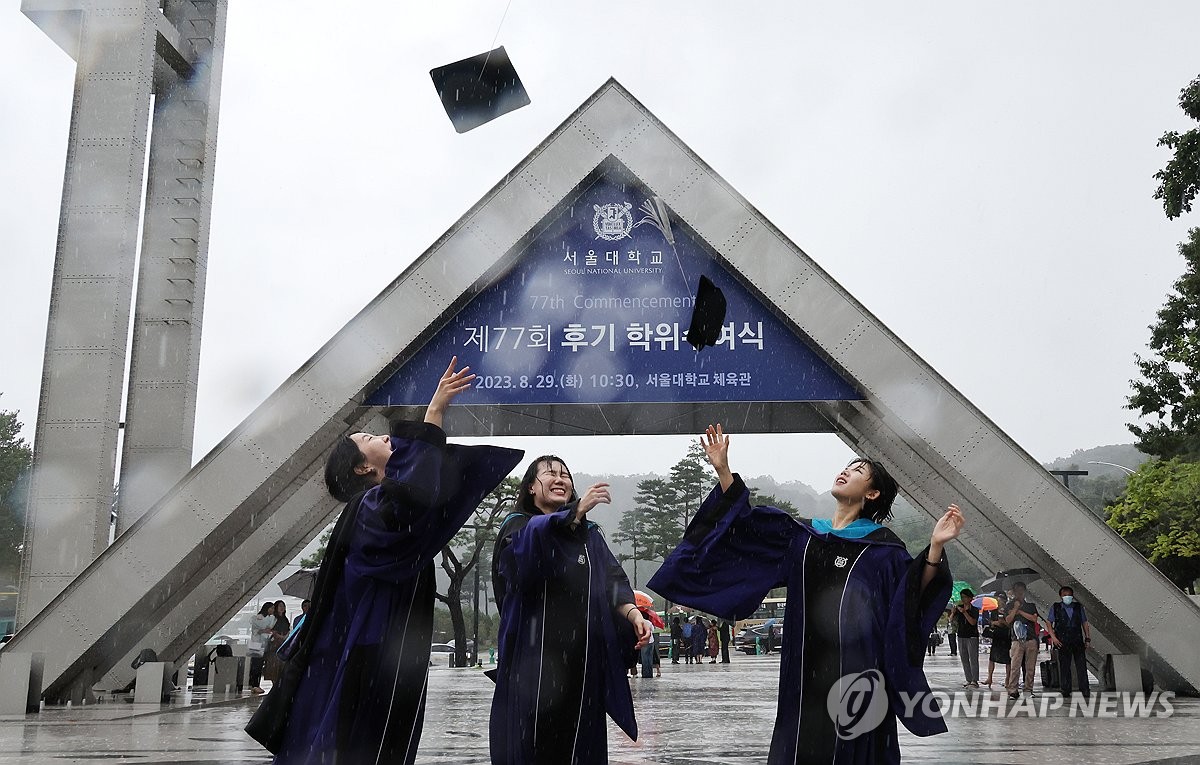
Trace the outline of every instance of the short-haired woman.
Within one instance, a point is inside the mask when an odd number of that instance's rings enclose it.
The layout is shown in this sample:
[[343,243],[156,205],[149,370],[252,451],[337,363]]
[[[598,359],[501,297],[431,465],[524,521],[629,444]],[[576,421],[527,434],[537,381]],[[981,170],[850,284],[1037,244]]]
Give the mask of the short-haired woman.
[[[787,585],[787,639],[784,643],[776,720],[768,761],[773,765],[788,763],[899,763],[896,717],[913,733],[922,737],[947,730],[922,670],[925,643],[949,597],[952,579],[942,548],[962,530],[963,518],[958,506],[951,505],[935,526],[929,546],[913,559],[898,536],[883,526],[899,487],[880,463],[857,458],[839,472],[830,491],[838,503],[833,519],[797,520],[778,508],[750,506],[747,486],[728,466],[729,438],[719,425],[709,427],[701,442],[720,482],[696,513],[682,540],[647,586],[670,600],[727,618],[750,617],[770,589]],[[900,704],[906,696],[917,703]]]

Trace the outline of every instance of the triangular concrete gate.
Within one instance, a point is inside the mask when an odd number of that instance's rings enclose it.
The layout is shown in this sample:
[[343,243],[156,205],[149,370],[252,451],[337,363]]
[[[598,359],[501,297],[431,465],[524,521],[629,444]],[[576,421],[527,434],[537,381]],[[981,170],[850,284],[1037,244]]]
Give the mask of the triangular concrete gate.
[[321,470],[326,449],[340,434],[377,426],[380,409],[362,405],[462,308],[511,268],[531,230],[607,162],[662,198],[683,227],[858,392],[859,400],[702,404],[632,403],[455,407],[447,429],[454,434],[693,433],[714,418],[737,424],[737,431],[837,431],[854,449],[887,462],[912,503],[933,514],[952,501],[964,506],[969,530],[950,556],[969,554],[987,571],[1031,565],[1046,578],[1031,588],[1043,604],[1055,600],[1055,582],[1071,582],[1088,608],[1098,653],[1140,653],[1162,687],[1193,693],[1200,687],[1199,608],[1075,499],[1072,495],[783,235],[615,81],[609,81],[180,481],[175,487],[12,639],[5,651],[44,653],[47,699],[79,698],[92,684],[123,685],[133,676],[128,663],[141,648],[154,648],[168,662],[187,658],[326,524],[336,507],[324,492]]

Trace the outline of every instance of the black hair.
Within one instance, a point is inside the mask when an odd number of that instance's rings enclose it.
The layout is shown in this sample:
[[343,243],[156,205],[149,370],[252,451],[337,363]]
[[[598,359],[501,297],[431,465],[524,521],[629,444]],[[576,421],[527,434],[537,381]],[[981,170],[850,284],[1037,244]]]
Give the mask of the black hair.
[[259,616],[263,616],[273,614],[274,610],[274,602],[266,602],[262,604],[258,613]]
[[573,477],[564,460],[556,455],[544,455],[536,458],[529,465],[520,483],[518,500],[515,508],[520,512],[536,516],[541,514],[541,510],[536,507],[533,496],[530,490],[537,477],[539,466],[544,463],[560,463],[566,471],[568,476],[572,478],[572,491],[568,503],[576,501],[578,496],[574,489]]
[[848,467],[858,464],[866,464],[870,470],[871,487],[879,492],[879,496],[872,499],[866,499],[860,516],[876,523],[881,523],[891,517],[892,505],[898,492],[898,485],[881,463],[865,458],[858,458],[849,462]]
[[1072,587],[1068,585],[1065,585],[1059,588],[1059,592],[1060,598],[1064,593],[1065,590],[1068,593],[1073,596],[1074,595],[1074,591]]
[[968,599],[973,599],[974,595],[973,591],[968,588],[964,588],[960,593],[960,601],[963,594],[967,595]]
[[1017,581],[1013,583],[1012,588],[1015,589],[1018,587],[1025,589],[1027,586],[1025,582],[1021,581]]
[[327,460],[325,470],[325,480],[329,493],[340,502],[348,502],[356,495],[374,486],[374,482],[369,476],[357,474],[354,469],[364,463],[366,459],[359,447],[349,436],[340,439],[334,446]]

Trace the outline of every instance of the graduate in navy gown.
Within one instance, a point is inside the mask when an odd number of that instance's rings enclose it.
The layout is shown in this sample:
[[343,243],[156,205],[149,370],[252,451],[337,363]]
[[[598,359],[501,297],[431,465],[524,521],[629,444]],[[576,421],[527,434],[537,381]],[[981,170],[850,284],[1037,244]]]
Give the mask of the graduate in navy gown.
[[947,730],[922,668],[925,640],[949,598],[952,580],[943,549],[963,528],[962,512],[953,504],[935,525],[929,546],[913,558],[895,534],[879,523],[887,518],[899,487],[880,464],[864,459],[854,460],[838,474],[830,491],[839,504],[833,519],[797,520],[778,508],[749,505],[749,489],[728,466],[729,439],[719,426],[710,426],[701,441],[720,482],[703,503],[679,543],[647,586],[673,601],[730,619],[746,618],[754,612],[770,589],[787,585],[786,619],[777,712],[768,761],[772,765],[800,763],[899,763],[896,718],[919,737]]
[[309,641],[286,669],[303,675],[289,679],[298,684],[275,765],[348,765],[413,763],[421,734],[430,652],[435,584],[433,560],[485,497],[520,462],[521,451],[488,446],[448,445],[441,425],[443,413],[454,397],[471,386],[469,367],[455,372],[453,359],[430,403],[423,422],[393,422],[390,436],[357,433],[338,442],[327,463],[326,480],[331,495],[348,503],[331,537],[301,641]]
[[490,721],[490,754],[494,765],[582,765],[607,762],[606,712],[630,738],[637,740],[637,729],[623,654],[648,644],[652,631],[638,609],[626,575],[587,513],[599,504],[611,502],[607,484],[595,484],[577,498],[570,472],[560,458],[546,455],[533,461],[523,478],[516,510],[501,523],[493,557],[493,581],[500,618],[498,667]]

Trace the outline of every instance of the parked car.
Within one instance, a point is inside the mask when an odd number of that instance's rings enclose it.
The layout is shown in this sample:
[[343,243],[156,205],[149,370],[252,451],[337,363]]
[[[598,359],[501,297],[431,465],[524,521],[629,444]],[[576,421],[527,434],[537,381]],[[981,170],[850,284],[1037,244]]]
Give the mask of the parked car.
[[[453,640],[447,643],[439,643],[431,644],[430,662],[430,666],[451,666],[451,660],[455,652],[455,645]],[[472,640],[468,639],[466,649],[467,664],[474,664],[474,655],[473,653],[474,645]]]
[[[760,640],[765,648],[766,639],[768,630],[764,624],[741,629],[732,641],[735,649],[750,655],[755,655],[757,649],[756,644],[756,639]],[[778,651],[784,645],[784,626],[782,622],[775,622],[775,631],[774,650]]]

